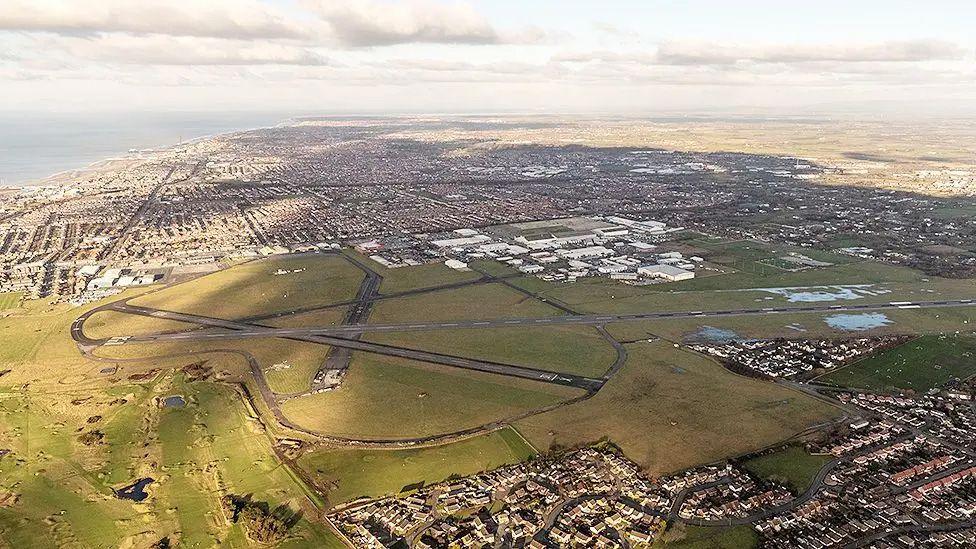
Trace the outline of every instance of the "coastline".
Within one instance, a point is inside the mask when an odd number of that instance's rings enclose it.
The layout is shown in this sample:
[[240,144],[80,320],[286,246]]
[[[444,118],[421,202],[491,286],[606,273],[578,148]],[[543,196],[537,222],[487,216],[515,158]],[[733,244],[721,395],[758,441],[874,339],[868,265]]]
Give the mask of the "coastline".
[[[0,190],[7,192],[15,192],[53,185],[62,184],[64,179],[77,177],[85,173],[99,171],[110,167],[115,163],[139,161],[144,159],[149,155],[155,154],[179,147],[222,136],[286,125],[293,122],[299,115],[287,115],[278,118],[276,122],[248,125],[237,128],[216,131],[173,142],[171,141],[160,145],[143,147],[133,152],[123,152],[99,157],[86,163],[82,162],[75,166],[62,169],[56,169],[46,175],[11,181],[0,182]],[[131,150],[135,147],[127,146],[126,151]]]

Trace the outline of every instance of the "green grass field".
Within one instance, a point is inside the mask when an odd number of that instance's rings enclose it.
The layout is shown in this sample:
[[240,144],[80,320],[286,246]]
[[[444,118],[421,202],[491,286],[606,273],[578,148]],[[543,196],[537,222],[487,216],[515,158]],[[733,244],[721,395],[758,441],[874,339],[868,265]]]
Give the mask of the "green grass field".
[[[242,264],[149,294],[133,300],[134,305],[153,307],[181,312],[234,319],[318,305],[324,305],[354,298],[364,275],[357,267],[341,257],[326,255],[297,255],[262,259]],[[284,274],[274,274],[280,270],[288,272]]]
[[922,336],[897,347],[867,358],[822,377],[820,381],[837,385],[877,390],[883,390],[891,388],[912,389],[921,392],[941,386],[955,377],[966,379],[976,374],[976,336],[965,336],[944,335],[940,336]]
[[543,328],[536,327],[446,330],[422,332],[378,333],[368,334],[368,339],[376,342],[474,358],[596,377],[602,375],[614,361],[616,354],[612,347],[592,327],[564,326]]
[[285,414],[298,425],[331,435],[361,438],[410,438],[446,433],[477,426],[577,396],[578,390],[543,383],[463,370],[384,356],[354,353],[352,364],[341,386],[335,390],[288,400],[281,407]]
[[377,497],[396,494],[408,487],[414,489],[422,485],[437,483],[455,475],[465,476],[524,460],[535,453],[513,429],[507,429],[445,445],[423,448],[384,450],[343,449],[319,451],[302,456],[298,463],[327,494],[330,505],[336,505],[362,496]]
[[652,334],[674,341],[680,341],[697,332],[704,326],[709,326],[732,331],[744,338],[840,338],[903,334],[954,334],[964,328],[971,332],[976,328],[976,306],[938,309],[890,309],[882,312],[891,322],[887,325],[862,331],[851,332],[831,327],[824,321],[831,314],[821,313],[787,313],[730,317],[698,318],[681,318],[645,321],[616,322],[607,327],[616,338],[623,340],[645,339]]
[[92,338],[108,338],[123,335],[141,335],[159,332],[182,331],[198,327],[198,325],[184,322],[106,310],[95,313],[84,324],[85,335]]
[[[285,505],[308,516],[315,511],[295,477],[276,460],[269,438],[236,393],[228,387],[207,383],[188,383],[179,375],[166,375],[146,384],[120,384],[105,388],[78,389],[34,388],[29,392],[0,389],[0,446],[13,452],[0,459],[0,494],[14,494],[19,498],[14,506],[0,507],[0,545],[12,547],[146,547],[165,536],[180,547],[211,546],[228,542],[240,548],[247,545],[232,541],[237,534],[224,522],[218,501],[224,493],[248,494],[273,506]],[[342,547],[325,526],[302,518],[290,529],[288,547]],[[113,490],[144,476],[156,479],[147,489],[149,497],[139,504],[114,497]],[[172,394],[182,394],[189,403],[183,409],[162,409],[156,398]],[[89,446],[80,441],[78,434],[96,429],[105,434],[101,444]]]
[[23,295],[19,292],[9,292],[7,293],[0,293],[0,311],[14,308],[18,306]]
[[511,317],[539,317],[560,315],[562,311],[500,284],[492,283],[471,286],[402,297],[377,302],[369,320],[373,323],[392,323],[424,321],[428,322],[467,319],[485,319]]
[[672,533],[664,535],[669,539],[680,537],[672,541],[657,540],[653,545],[653,549],[751,549],[758,546],[759,538],[751,528],[744,526],[729,528],[682,526],[680,534]]
[[802,448],[797,446],[791,446],[782,450],[749,459],[742,463],[743,467],[758,477],[786,483],[795,494],[799,495],[806,491],[821,468],[831,459],[827,456],[811,455]]
[[572,446],[594,442],[606,437],[619,446],[627,456],[648,469],[653,474],[662,474],[756,450],[785,439],[809,426],[837,415],[839,410],[802,394],[776,385],[732,374],[710,359],[677,349],[667,342],[629,344],[629,361],[596,396],[586,401],[517,422],[516,427],[542,452],[553,445]]

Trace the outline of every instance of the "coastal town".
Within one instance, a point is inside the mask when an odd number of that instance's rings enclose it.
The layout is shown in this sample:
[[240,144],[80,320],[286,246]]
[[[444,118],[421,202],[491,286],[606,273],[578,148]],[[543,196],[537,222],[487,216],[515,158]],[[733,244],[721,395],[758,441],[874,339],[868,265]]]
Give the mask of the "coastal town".
[[[364,245],[392,262],[465,261],[484,256],[497,258],[552,281],[595,275],[631,282],[690,278],[703,259],[665,245],[685,229],[724,238],[766,240],[920,268],[935,275],[962,276],[976,271],[976,257],[964,249],[976,232],[962,198],[926,196],[872,188],[826,187],[817,181],[841,169],[792,158],[730,153],[693,153],[662,149],[566,148],[537,145],[492,147],[453,142],[431,129],[422,140],[401,136],[402,126],[306,119],[287,125],[206,138],[64,176],[53,184],[26,187],[5,197],[0,214],[0,290],[22,292],[29,298],[52,296],[80,302],[92,279],[110,269],[200,272],[234,260],[341,245]],[[777,259],[769,268],[799,270],[821,266],[822,260],[796,253]]]

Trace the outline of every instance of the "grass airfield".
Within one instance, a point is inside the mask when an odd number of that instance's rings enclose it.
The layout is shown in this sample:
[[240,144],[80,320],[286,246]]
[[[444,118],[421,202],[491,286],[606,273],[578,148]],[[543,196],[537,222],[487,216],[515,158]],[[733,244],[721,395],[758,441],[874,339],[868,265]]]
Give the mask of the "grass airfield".
[[[99,347],[97,360],[82,356],[68,334],[72,320],[97,304],[75,308],[43,302],[19,302],[19,296],[0,311],[0,372],[0,422],[0,448],[13,450],[0,459],[0,498],[17,496],[14,505],[0,506],[0,546],[144,547],[165,536],[187,547],[249,546],[244,530],[223,520],[218,501],[226,493],[253,493],[255,498],[302,513],[282,547],[329,547],[338,543],[326,526],[314,520],[322,505],[399,492],[407,486],[491,468],[555,448],[611,440],[654,475],[761,449],[840,413],[836,408],[784,387],[732,374],[710,359],[675,347],[704,325],[732,330],[744,337],[830,337],[862,335],[829,327],[821,313],[612,323],[607,330],[626,345],[629,360],[594,398],[516,421],[514,427],[447,444],[407,450],[320,448],[296,461],[325,499],[314,493],[272,451],[274,436],[302,436],[277,426],[262,400],[254,411],[230,383],[246,382],[252,395],[258,395],[241,352],[254,356],[275,394],[304,393],[329,351],[327,346],[275,338],[177,342]],[[517,416],[582,395],[581,390],[356,351],[342,385],[337,390],[285,399],[279,406],[292,422],[325,435],[372,439],[435,436]],[[716,250],[707,260],[730,271],[683,283],[636,287],[594,280],[556,286],[530,277],[508,279],[529,291],[584,312],[702,310],[754,303],[786,304],[786,298],[754,288],[819,284],[878,284],[892,292],[863,299],[885,301],[976,293],[970,281],[933,280],[910,270],[853,261],[797,273],[747,263],[769,260],[769,251],[708,241],[694,244]],[[364,274],[340,255],[307,255],[261,259],[164,289],[144,288],[122,294],[135,304],[233,319],[304,310],[261,321],[278,327],[337,325]],[[614,349],[592,326],[554,326],[366,334],[369,341],[590,376],[601,376],[615,359]],[[405,295],[399,293],[480,280],[481,274],[452,271],[442,265],[389,269],[373,266],[384,277],[370,323],[565,315],[551,304],[496,282]],[[892,323],[862,333],[949,333],[976,324],[976,308],[885,311]],[[185,323],[99,311],[84,328],[94,337],[193,329]],[[691,532],[666,547],[703,547],[743,538],[735,528],[723,534]],[[111,491],[146,475],[155,479],[145,503],[118,500]],[[182,369],[200,361],[212,371],[207,381],[190,381]],[[186,408],[160,409],[157,399],[174,393],[187,397]],[[95,429],[104,435],[100,443],[86,446],[78,437]],[[498,265],[492,272],[512,274]]]

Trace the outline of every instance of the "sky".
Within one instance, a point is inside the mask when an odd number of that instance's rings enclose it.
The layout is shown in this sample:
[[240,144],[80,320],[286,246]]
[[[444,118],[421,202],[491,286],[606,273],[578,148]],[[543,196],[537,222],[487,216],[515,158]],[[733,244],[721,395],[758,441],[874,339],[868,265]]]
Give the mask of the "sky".
[[287,111],[333,113],[540,113],[769,112],[799,115],[812,112],[951,113],[976,114],[976,1],[822,0],[815,2],[686,0],[1,0],[0,9],[0,110],[31,111]]

